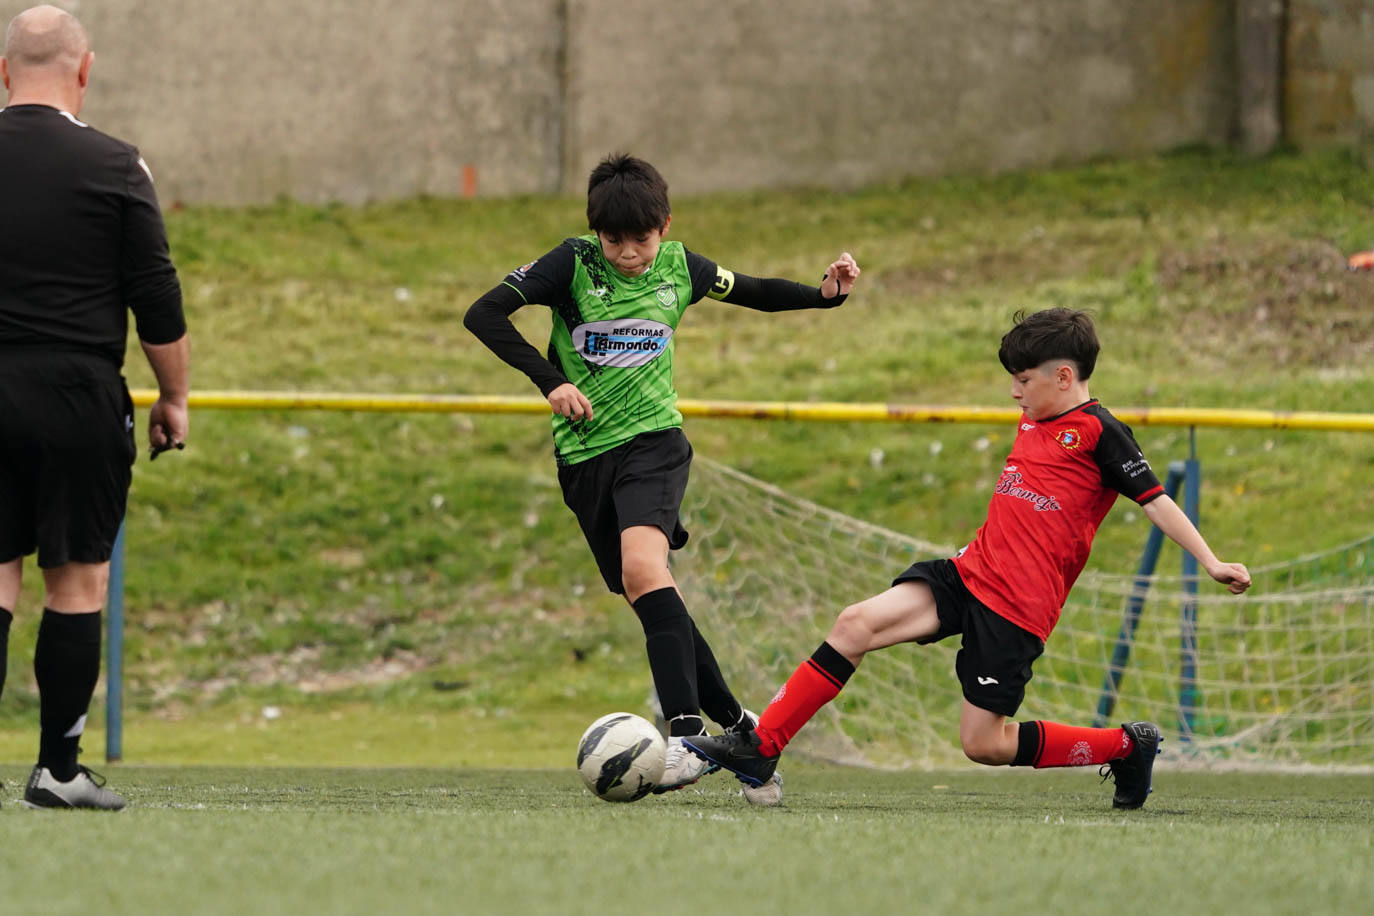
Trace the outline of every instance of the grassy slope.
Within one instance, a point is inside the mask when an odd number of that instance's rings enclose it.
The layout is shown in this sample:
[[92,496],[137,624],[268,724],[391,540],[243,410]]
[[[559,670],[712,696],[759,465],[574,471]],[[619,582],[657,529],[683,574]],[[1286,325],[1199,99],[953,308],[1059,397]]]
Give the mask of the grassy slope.
[[[1374,403],[1374,278],[1343,272],[1341,254],[1374,243],[1374,176],[1339,156],[1242,162],[1223,156],[1187,154],[1049,173],[913,182],[847,194],[811,191],[678,198],[673,234],[694,249],[747,273],[813,278],[840,249],[854,250],[865,270],[861,291],[840,311],[767,316],[709,303],[694,307],[679,332],[678,383],[683,396],[1009,404],[994,347],[1015,309],[1064,304],[1095,310],[1106,348],[1092,388],[1109,405],[1166,405],[1362,411]],[[422,709],[473,720],[523,711],[531,728],[642,701],[645,679],[633,620],[601,586],[555,484],[546,424],[534,418],[200,412],[188,451],[136,469],[130,516],[128,680],[132,710],[179,726],[211,721],[207,735],[268,703],[296,705],[322,718],[341,708]],[[579,200],[531,198],[502,201],[412,201],[358,209],[298,206],[177,212],[168,219],[195,340],[198,388],[528,393],[534,389],[475,343],[460,325],[461,312],[483,290],[581,225]],[[1008,438],[1001,428],[694,422],[688,428],[698,450],[852,515],[938,541],[958,543],[979,523]],[[1368,435],[1203,431],[1197,437],[1204,468],[1204,527],[1219,553],[1259,565],[1369,534],[1374,454]],[[27,664],[36,614],[22,613],[12,642],[10,683],[0,710],[0,759],[23,759],[35,710]],[[1131,569],[1146,532],[1141,516],[1119,507],[1101,529],[1093,567]],[[1186,431],[1142,428],[1138,437],[1157,465],[1186,455]],[[532,339],[545,334],[548,316],[530,308],[517,316]],[[138,759],[187,759],[171,737]],[[143,360],[131,352],[128,373],[135,388],[151,382]],[[210,740],[201,760],[226,760]],[[25,609],[38,603],[31,574]]]
[[[1141,812],[1115,812],[1092,772],[978,772],[884,774],[793,766],[787,808],[750,810],[725,777],[712,777],[693,789],[628,805],[601,804],[583,791],[570,771],[131,768],[118,774],[135,807],[117,816],[28,812],[6,801],[0,820],[8,849],[0,864],[7,913],[138,913],[589,913],[647,910],[706,894],[713,899],[742,900],[756,913],[1099,913],[1113,902],[1146,900],[1151,910],[1182,913],[1259,912],[1270,913],[1357,912],[1367,906],[1374,878],[1360,863],[1371,855],[1369,777],[1306,777],[1160,773],[1151,805]],[[17,779],[19,770],[0,767],[0,778]]]

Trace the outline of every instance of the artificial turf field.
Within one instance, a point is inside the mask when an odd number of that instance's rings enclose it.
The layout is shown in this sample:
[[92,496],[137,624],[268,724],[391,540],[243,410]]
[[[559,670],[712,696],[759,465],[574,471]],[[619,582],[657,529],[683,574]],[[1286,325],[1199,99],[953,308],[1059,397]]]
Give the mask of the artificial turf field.
[[585,793],[572,770],[117,767],[109,775],[132,804],[121,814],[29,811],[17,803],[24,768],[2,765],[0,912],[16,914],[538,913],[735,912],[758,913],[1364,913],[1374,897],[1374,776],[1157,771],[1154,796],[1142,812],[1112,811],[1109,790],[1088,770],[1035,772],[975,769],[888,773],[793,762],[782,809],[752,809],[738,796],[735,781],[718,773],[688,790],[627,805],[606,804]]

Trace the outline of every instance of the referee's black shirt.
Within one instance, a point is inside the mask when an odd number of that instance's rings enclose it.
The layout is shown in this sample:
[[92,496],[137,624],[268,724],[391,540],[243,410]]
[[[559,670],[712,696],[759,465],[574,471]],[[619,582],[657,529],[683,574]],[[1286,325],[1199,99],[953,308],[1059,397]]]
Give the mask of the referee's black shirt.
[[134,312],[139,339],[152,344],[173,343],[186,333],[180,286],[169,252],[165,229],[150,175],[136,148],[89,127],[67,113],[45,105],[21,105],[0,109],[0,361],[6,350],[87,352],[98,354],[121,366],[124,358],[128,309]]

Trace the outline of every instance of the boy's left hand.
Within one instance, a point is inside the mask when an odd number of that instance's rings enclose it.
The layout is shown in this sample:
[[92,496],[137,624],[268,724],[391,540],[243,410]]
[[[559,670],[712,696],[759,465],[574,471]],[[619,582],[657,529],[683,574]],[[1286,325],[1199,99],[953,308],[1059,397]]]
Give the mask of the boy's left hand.
[[1241,594],[1251,586],[1251,577],[1244,565],[1237,563],[1230,563],[1218,562],[1216,566],[1207,569],[1208,574],[1216,581],[1227,586],[1229,591],[1234,594]]
[[844,252],[837,260],[831,263],[827,269],[820,287],[822,297],[827,299],[834,298],[838,295],[849,295],[860,273],[860,269],[852,255],[848,252]]

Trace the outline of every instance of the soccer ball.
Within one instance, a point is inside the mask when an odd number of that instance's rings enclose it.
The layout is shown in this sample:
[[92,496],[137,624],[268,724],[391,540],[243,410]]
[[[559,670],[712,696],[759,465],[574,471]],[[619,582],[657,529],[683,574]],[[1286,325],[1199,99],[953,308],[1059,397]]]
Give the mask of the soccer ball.
[[666,756],[666,742],[653,724],[641,717],[629,713],[617,712],[602,717],[593,722],[581,737],[578,748],[577,767],[587,788],[598,797],[606,801],[633,802],[651,792],[663,775]]

